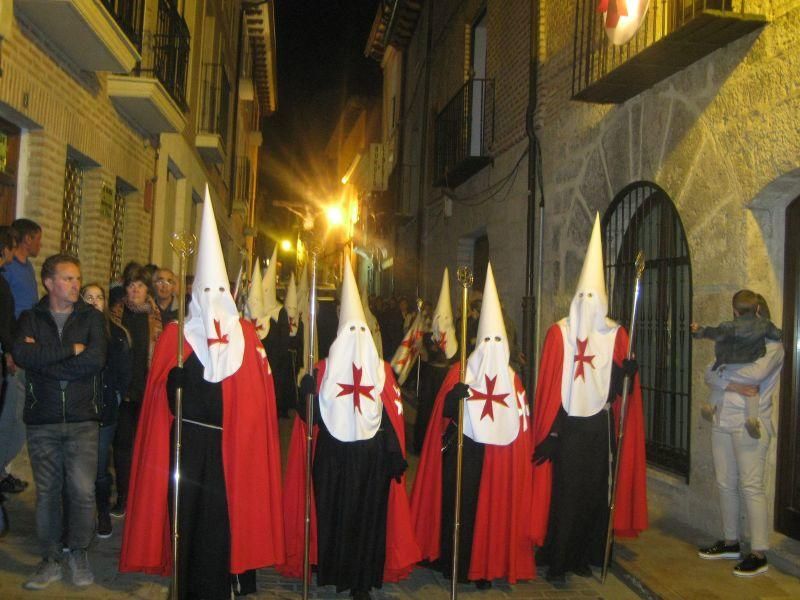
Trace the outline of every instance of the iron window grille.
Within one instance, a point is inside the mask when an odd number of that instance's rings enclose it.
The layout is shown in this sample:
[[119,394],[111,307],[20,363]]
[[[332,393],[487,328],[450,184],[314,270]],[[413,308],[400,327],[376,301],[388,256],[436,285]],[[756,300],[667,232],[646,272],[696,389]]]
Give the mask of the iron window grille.
[[68,158],[66,162],[65,173],[61,241],[60,252],[78,257],[81,210],[82,193],[84,170],[78,161]]
[[203,63],[203,70],[200,121],[198,129],[200,133],[209,133],[219,135],[223,141],[223,145],[226,145],[231,89],[224,65],[220,63]]
[[642,249],[646,260],[634,345],[634,351],[638,362],[644,405],[645,434],[648,463],[690,479],[691,342],[690,335],[692,287],[691,267],[687,241],[679,215],[667,194],[655,184],[637,181],[623,189],[611,204],[603,219],[606,282],[609,292],[609,316],[628,328],[630,321],[636,252]]
[[490,162],[489,146],[493,140],[494,128],[494,81],[490,79],[469,79],[459,90],[436,117],[435,130],[434,184],[453,188],[467,179]]
[[244,210],[249,206],[252,188],[251,163],[249,157],[243,156],[239,156],[236,160],[236,178],[235,201],[234,208],[238,210]]
[[110,280],[115,281],[121,277],[124,233],[125,207],[125,197],[118,186],[115,193],[113,212],[112,238],[110,272]]
[[123,31],[141,53],[142,48],[142,37],[145,1],[147,0],[101,0],[103,4]]

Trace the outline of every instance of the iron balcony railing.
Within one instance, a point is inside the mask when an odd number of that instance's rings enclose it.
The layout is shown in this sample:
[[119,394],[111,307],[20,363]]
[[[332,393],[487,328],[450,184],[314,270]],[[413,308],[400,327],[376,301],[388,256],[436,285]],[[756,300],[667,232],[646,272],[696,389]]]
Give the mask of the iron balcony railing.
[[222,138],[224,146],[227,141],[227,134],[231,89],[223,63],[203,63],[202,78],[201,103],[199,117],[198,132],[217,134]]
[[147,0],[102,0],[103,4],[123,31],[141,53],[142,48],[142,37],[145,1]]
[[489,158],[489,144],[493,141],[494,121],[494,79],[469,79],[436,117],[435,132],[434,184],[452,187],[459,184],[485,165]]
[[[575,4],[576,10],[573,50],[572,93],[576,97],[584,90],[645,50],[710,11],[720,17],[733,17],[747,15],[748,0],[650,0],[647,12],[638,30],[629,41],[621,45],[612,45],[606,36],[603,14],[597,11],[598,0],[577,0]],[[675,57],[690,59],[689,63],[708,53],[707,49],[696,57]],[[637,5],[647,0],[638,0]],[[691,51],[684,48],[683,53]],[[629,0],[629,7],[634,3]]]
[[142,62],[137,70],[137,74],[152,75],[158,79],[183,111],[187,111],[186,89],[190,44],[189,28],[172,0],[158,0],[158,10],[156,31],[145,38],[145,47]]
[[234,210],[245,210],[248,206],[250,201],[252,189],[251,164],[249,157],[243,156],[236,156],[236,188],[233,195],[234,201],[233,206]]

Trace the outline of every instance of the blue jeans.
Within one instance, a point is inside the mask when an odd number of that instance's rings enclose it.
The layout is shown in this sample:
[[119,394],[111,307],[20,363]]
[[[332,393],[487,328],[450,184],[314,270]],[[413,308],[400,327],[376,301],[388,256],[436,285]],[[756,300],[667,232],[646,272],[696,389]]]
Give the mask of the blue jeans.
[[113,478],[109,470],[111,445],[115,435],[116,427],[116,423],[99,428],[97,469],[95,485],[95,493],[98,513],[110,512],[110,499],[113,482]]
[[15,375],[7,375],[6,380],[6,389],[2,412],[0,416],[0,479],[4,474],[5,470],[11,462],[20,452],[25,442],[25,425],[23,421],[23,413],[25,398],[25,372],[18,367]]
[[[98,462],[98,448],[99,426],[96,421],[40,425],[28,425],[27,430],[27,444],[36,490],[36,524],[43,557],[59,561],[61,557],[63,522],[62,506],[66,505],[68,512],[69,529],[67,541],[70,549],[87,549],[94,535],[95,523],[95,500],[94,485]],[[66,492],[62,499],[62,491]]]

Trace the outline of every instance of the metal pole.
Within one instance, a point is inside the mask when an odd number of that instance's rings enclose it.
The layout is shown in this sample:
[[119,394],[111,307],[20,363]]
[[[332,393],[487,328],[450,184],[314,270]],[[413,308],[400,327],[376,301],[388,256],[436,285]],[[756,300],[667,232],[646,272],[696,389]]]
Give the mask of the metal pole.
[[[459,400],[457,438],[456,484],[454,510],[453,548],[452,567],[451,596],[452,600],[457,598],[460,521],[463,449],[463,435],[464,401]],[[462,287],[462,307],[460,353],[460,382],[464,383],[466,375],[467,324],[468,296],[469,289],[473,283],[474,277],[469,267],[458,267],[457,278]]]
[[[613,538],[613,525],[615,510],[617,484],[619,476],[620,462],[628,398],[629,378],[626,374],[623,382],[623,386],[620,409],[619,423],[615,456],[614,475],[611,483],[609,515],[603,565],[600,582],[604,583],[607,575],[609,565],[611,546]],[[641,286],[640,284],[645,265],[644,255],[641,250],[636,255],[635,265],[636,271],[632,312],[630,322],[627,358],[631,359],[634,338],[637,309]]]
[[[419,397],[420,381],[421,359],[421,354],[422,344],[420,344],[418,355],[417,363],[416,382],[416,394],[415,398],[417,402],[417,406],[419,407]],[[418,317],[420,320],[420,328],[422,328],[422,310],[424,302],[422,298],[417,298]]]
[[[172,524],[172,552],[173,566],[170,593],[170,597],[174,600],[179,599],[179,503],[180,469],[182,426],[182,387],[177,387],[175,394],[175,407],[173,427],[174,446],[173,451],[173,483],[172,506],[173,519]],[[179,258],[178,277],[178,331],[177,354],[177,367],[182,368],[184,363],[183,358],[185,311],[185,282],[186,264],[188,256],[194,253],[196,244],[196,237],[190,233],[173,233],[170,245]]]
[[[314,394],[310,393],[306,399],[306,464],[305,497],[304,547],[303,570],[303,600],[308,600],[310,578],[311,511],[313,444]],[[309,317],[309,344],[307,373],[314,374],[315,356],[314,352],[316,328],[317,306],[317,263],[318,251],[315,247],[311,254],[311,275]]]

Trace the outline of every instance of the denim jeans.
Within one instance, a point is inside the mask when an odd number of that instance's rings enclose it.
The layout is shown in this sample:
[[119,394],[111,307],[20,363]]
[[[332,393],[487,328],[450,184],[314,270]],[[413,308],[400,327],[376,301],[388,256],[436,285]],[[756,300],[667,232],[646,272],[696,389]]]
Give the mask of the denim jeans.
[[6,389],[2,412],[0,416],[0,477],[11,462],[19,453],[25,442],[25,425],[23,421],[23,413],[25,398],[25,372],[18,367],[15,375],[7,375],[6,380]]
[[109,425],[99,427],[97,471],[95,485],[95,490],[97,509],[99,513],[109,512],[110,508],[110,500],[113,482],[113,478],[109,470],[111,445],[115,435],[116,427],[116,423]]
[[[61,506],[67,506],[69,524],[68,545],[71,549],[87,549],[94,535],[95,523],[95,494],[94,485],[98,462],[98,447],[99,425],[96,421],[40,425],[28,425],[27,430],[27,444],[36,490],[36,524],[43,557],[60,560],[64,521]],[[62,490],[66,492],[62,499]]]

